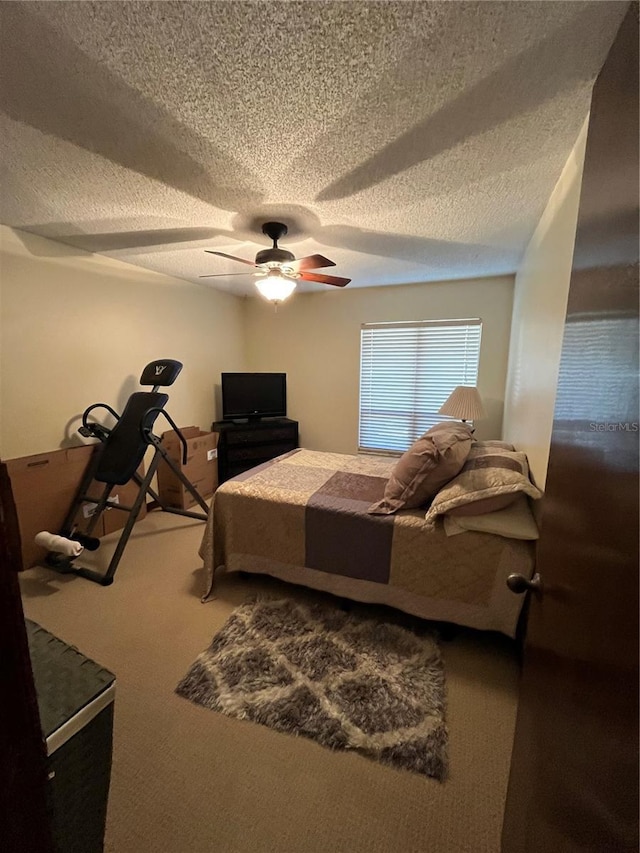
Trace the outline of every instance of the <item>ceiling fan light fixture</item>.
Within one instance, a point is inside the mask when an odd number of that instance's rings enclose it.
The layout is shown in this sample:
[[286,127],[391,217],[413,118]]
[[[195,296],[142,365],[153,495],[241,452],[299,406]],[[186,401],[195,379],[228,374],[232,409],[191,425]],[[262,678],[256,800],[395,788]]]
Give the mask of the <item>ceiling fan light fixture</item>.
[[[273,240],[273,248],[259,251],[253,261],[215,250],[205,249],[205,252],[242,263],[257,270],[252,274],[259,279],[256,283],[257,288],[264,298],[276,304],[289,297],[295,288],[297,279],[341,287],[348,285],[351,279],[316,273],[315,270],[336,266],[334,262],[320,254],[315,254],[297,259],[291,252],[278,247],[277,241],[287,233],[287,226],[278,222],[268,222],[263,224],[262,232]],[[204,278],[226,275],[221,273],[213,276],[200,276]]]
[[296,280],[283,276],[278,269],[271,269],[266,276],[258,278],[255,283],[258,290],[265,299],[276,304],[285,300],[292,294],[296,286]]

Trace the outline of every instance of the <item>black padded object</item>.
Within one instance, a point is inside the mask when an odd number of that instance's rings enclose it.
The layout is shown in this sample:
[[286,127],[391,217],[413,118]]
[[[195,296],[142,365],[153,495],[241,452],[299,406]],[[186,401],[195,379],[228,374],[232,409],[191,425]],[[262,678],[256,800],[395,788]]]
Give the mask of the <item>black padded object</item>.
[[[115,485],[123,485],[130,480],[141,462],[149,445],[144,439],[141,430],[143,416],[149,408],[162,408],[168,400],[168,395],[163,392],[133,392],[127,403],[122,415],[103,446],[95,475],[97,481]],[[159,413],[154,411],[144,422],[145,426],[151,428]]]
[[67,721],[71,715],[87,705],[114,682],[115,675],[84,656],[74,647],[68,645],[31,620],[25,619],[35,686],[37,692],[40,717],[44,738],[48,737]]
[[150,363],[143,370],[140,380],[140,385],[161,386],[167,386],[173,384],[182,369],[183,365],[179,361],[171,359],[161,359]]
[[[50,753],[47,762],[49,776],[48,791],[56,850],[65,853],[103,853],[112,757],[113,721],[114,702],[110,702],[96,715],[92,715],[91,706],[115,683],[114,675],[35,623],[25,619],[32,668],[43,735],[47,738],[69,723],[76,732]],[[81,725],[80,712],[87,714]]]

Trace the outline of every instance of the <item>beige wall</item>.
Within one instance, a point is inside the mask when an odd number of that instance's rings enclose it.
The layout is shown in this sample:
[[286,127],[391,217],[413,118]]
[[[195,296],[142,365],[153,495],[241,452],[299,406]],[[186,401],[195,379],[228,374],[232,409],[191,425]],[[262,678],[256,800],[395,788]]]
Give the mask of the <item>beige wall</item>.
[[529,244],[516,277],[504,421],[504,438],[527,453],[534,482],[543,490],[546,478],[559,367],[575,237],[587,132],[587,120],[582,130]]
[[478,422],[477,437],[499,438],[501,431],[512,305],[513,277],[505,277],[390,287],[358,288],[295,295],[275,312],[272,306],[260,299],[250,299],[245,302],[248,369],[259,371],[285,371],[288,378],[288,414],[300,422],[301,445],[311,449],[350,453],[357,452],[359,389],[360,328],[363,322],[399,321],[469,317],[481,317],[483,321],[482,344],[478,386],[489,415],[488,419]]
[[[105,402],[120,412],[129,395],[140,388],[138,381],[144,365],[157,358],[175,358],[185,365],[170,393],[168,411],[179,425],[195,425],[208,430],[215,415],[214,392],[221,370],[245,370],[242,299],[106,258],[71,249],[52,241],[2,227],[0,231],[0,456],[5,459],[52,450],[78,442],[79,415],[93,402]],[[158,420],[159,431],[166,429]]]

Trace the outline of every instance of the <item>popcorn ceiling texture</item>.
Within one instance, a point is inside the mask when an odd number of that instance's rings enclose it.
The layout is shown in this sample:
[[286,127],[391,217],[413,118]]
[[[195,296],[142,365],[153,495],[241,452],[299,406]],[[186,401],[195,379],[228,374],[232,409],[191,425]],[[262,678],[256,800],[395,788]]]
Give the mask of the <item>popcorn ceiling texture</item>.
[[[0,137],[2,194],[0,220],[5,224],[182,278],[240,294],[254,292],[251,275],[199,280],[201,274],[246,272],[240,265],[203,253],[205,246],[250,259],[270,242],[259,232],[265,218],[283,219],[291,228],[282,245],[299,256],[319,251],[337,262],[336,274],[353,278],[351,287],[513,273],[587,115],[591,88],[627,7],[625,2],[214,2],[83,2],[5,2],[0,5]],[[298,284],[300,290],[325,289],[320,285]]]

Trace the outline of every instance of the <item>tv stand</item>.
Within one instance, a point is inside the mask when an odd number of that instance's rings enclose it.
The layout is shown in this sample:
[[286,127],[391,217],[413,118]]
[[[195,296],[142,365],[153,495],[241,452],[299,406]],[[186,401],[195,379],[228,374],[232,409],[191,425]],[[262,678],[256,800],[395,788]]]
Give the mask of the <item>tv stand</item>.
[[226,423],[238,425],[253,424],[263,422],[277,423],[288,420],[286,418],[256,415],[251,415],[243,418],[232,418],[227,421],[216,422],[219,423]]
[[240,423],[233,421],[217,421],[212,424],[212,431],[219,433],[218,448],[218,478],[221,483],[253,467],[298,447],[298,422],[285,418],[271,418],[269,419],[251,419]]

